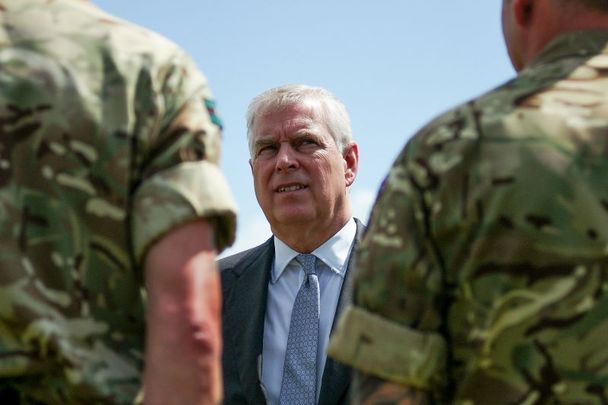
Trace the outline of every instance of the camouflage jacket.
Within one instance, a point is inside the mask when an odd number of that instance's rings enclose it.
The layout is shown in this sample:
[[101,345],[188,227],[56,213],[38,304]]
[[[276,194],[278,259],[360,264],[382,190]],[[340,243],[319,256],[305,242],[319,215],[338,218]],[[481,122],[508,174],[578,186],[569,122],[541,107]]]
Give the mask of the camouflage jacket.
[[330,355],[361,370],[387,380],[430,391],[440,403],[475,404],[507,404],[608,403],[608,51],[607,31],[583,31],[559,36],[514,80],[437,118],[410,140],[395,162],[382,187],[371,216],[371,223],[356,257],[358,269],[353,307],[344,314],[330,347]]
[[194,65],[193,61],[171,42],[155,34],[108,15],[85,1],[0,0],[0,386],[11,385],[32,398],[48,403],[131,403],[139,388],[142,365],[144,322],[141,263],[150,244],[177,225],[203,217],[212,220],[220,249],[234,238],[235,206],[219,169],[220,126],[206,81]]

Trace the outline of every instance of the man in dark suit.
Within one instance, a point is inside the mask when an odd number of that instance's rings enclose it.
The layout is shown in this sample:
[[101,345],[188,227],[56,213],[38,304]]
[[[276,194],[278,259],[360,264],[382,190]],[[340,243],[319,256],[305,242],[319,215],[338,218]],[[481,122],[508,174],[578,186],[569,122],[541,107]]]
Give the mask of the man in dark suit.
[[339,312],[349,293],[348,282],[351,251],[363,232],[363,225],[352,216],[348,190],[356,178],[358,166],[358,145],[353,141],[348,114],[342,103],[324,89],[300,85],[290,85],[269,90],[256,97],[249,106],[247,122],[252,171],[257,199],[271,227],[274,236],[260,246],[223,259],[219,262],[222,272],[224,353],[223,357],[225,404],[280,404],[301,403],[338,404],[346,402],[350,380],[350,369],[326,357],[326,349],[335,314]]

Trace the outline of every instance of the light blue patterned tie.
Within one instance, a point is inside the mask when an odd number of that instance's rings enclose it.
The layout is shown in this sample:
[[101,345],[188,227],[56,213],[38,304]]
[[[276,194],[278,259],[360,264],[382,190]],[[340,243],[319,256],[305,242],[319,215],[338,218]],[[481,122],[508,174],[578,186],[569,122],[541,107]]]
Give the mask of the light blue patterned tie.
[[315,269],[315,256],[311,254],[300,254],[295,258],[302,266],[305,272],[305,279],[299,290],[294,303],[288,337],[280,399],[280,404],[312,405],[316,403],[317,367],[317,353],[319,329],[320,299],[319,281]]

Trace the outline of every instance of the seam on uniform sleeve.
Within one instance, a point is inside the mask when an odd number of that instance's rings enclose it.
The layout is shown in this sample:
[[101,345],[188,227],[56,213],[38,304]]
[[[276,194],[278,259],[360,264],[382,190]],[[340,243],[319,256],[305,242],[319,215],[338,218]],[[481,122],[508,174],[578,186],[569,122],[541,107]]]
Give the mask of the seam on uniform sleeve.
[[168,170],[159,172],[143,183],[136,193],[132,221],[134,253],[138,263],[142,264],[149,247],[166,233],[179,226],[192,221],[203,218],[209,220],[214,226],[217,247],[220,251],[234,240],[235,228],[236,205],[224,177],[216,165],[205,161],[185,162]]

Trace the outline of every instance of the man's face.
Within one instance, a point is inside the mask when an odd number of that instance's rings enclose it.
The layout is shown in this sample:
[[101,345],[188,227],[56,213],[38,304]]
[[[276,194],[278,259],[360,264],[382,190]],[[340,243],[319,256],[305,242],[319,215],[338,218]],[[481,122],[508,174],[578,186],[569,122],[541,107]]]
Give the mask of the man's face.
[[289,106],[279,111],[259,116],[253,128],[253,155],[250,162],[254,179],[256,197],[275,234],[277,229],[291,226],[330,227],[341,221],[340,226],[350,217],[350,205],[348,201],[347,188],[355,179],[358,155],[356,145],[350,146],[344,154],[339,150],[328,129],[315,108],[316,102]]

